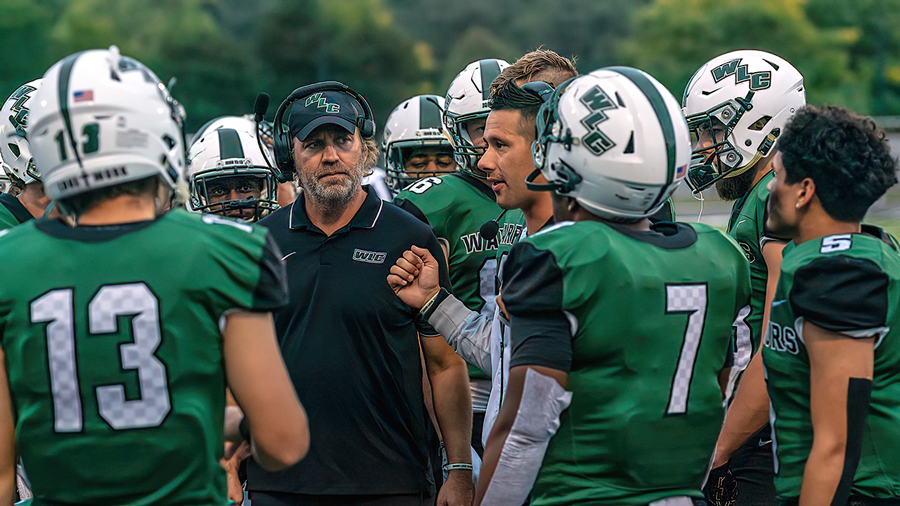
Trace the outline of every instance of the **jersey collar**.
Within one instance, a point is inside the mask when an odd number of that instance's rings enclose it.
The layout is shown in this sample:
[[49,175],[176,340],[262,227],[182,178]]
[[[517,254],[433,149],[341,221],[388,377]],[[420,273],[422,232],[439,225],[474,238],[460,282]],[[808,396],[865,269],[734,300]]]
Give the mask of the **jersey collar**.
[[[360,208],[351,220],[349,224],[336,232],[336,234],[349,229],[369,229],[374,228],[383,210],[384,202],[377,194],[375,190],[370,186],[362,187],[366,193],[365,200]],[[288,228],[292,230],[304,229],[318,231],[320,230],[311,222],[305,208],[305,197],[302,191],[291,205],[289,219]]]
[[29,211],[25,208],[17,198],[7,193],[0,194],[0,204],[7,208],[20,224],[33,219],[33,217]]
[[492,189],[487,185],[486,185],[480,180],[468,174],[460,172],[455,172],[450,175],[459,178],[472,186],[477,190],[493,201],[496,201],[496,196]]

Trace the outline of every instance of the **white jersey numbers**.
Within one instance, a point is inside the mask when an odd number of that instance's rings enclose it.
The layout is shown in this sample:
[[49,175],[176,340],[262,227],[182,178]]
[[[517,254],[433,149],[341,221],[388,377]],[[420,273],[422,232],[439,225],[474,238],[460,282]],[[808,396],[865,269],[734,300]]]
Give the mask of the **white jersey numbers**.
[[690,284],[686,285],[666,285],[667,295],[666,314],[689,314],[688,319],[675,373],[673,379],[666,415],[678,415],[686,413],[693,370],[703,331],[707,305],[707,286],[703,284]]
[[[137,371],[141,396],[137,399],[126,400],[125,386],[121,384],[100,386],[95,389],[100,415],[111,428],[118,430],[152,427],[161,425],[171,408],[165,366],[155,355],[161,339],[157,298],[144,283],[122,284],[101,287],[88,306],[89,339],[101,338],[105,335],[119,333],[119,317],[129,317],[133,342],[122,344],[119,348],[120,368]],[[48,323],[46,330],[49,355],[50,378],[54,409],[54,429],[58,432],[80,432],[83,425],[83,418],[75,352],[75,339],[73,289],[68,288],[50,291],[31,303],[31,323]]]

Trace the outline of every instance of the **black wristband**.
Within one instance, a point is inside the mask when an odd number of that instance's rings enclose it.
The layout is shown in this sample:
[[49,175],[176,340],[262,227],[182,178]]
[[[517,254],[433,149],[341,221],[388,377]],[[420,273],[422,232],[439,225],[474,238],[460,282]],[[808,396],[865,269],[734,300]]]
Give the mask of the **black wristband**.
[[242,439],[249,442],[251,439],[249,423],[246,417],[243,417],[239,424],[239,433]]
[[433,314],[439,305],[450,296],[449,291],[442,287],[431,303],[424,311],[420,311],[421,316],[426,324],[428,320]]

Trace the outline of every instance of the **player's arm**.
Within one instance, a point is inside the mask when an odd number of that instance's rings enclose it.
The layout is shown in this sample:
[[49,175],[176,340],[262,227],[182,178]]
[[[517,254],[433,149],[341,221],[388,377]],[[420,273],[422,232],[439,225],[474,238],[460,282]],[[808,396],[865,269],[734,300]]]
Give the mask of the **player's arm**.
[[277,470],[294,464],[306,455],[309,444],[309,434],[306,415],[298,399],[284,364],[275,338],[274,325],[271,313],[241,311],[228,314],[223,334],[225,367],[229,386],[246,419],[254,458],[267,470]]
[[531,490],[550,440],[559,426],[559,417],[571,401],[571,394],[565,391],[573,356],[572,343],[574,329],[562,309],[562,274],[550,252],[538,250],[530,244],[522,243],[513,248],[504,268],[504,279],[508,280],[504,290],[503,304],[511,318],[511,338],[512,354],[509,380],[498,417],[488,437],[476,495],[476,504],[522,504]]
[[767,329],[770,317],[771,305],[773,301],[779,278],[783,251],[786,243],[779,240],[764,238],[761,242],[761,252],[767,268],[767,275],[766,290],[762,328],[763,335]]
[[759,346],[747,367],[742,374],[734,399],[728,409],[724,425],[717,441],[716,452],[712,467],[715,468],[725,464],[734,452],[768,423],[769,409],[769,398],[767,393],[761,352],[768,327],[772,302],[777,288],[783,251],[785,243],[777,240],[765,239],[761,245],[761,250],[767,269],[767,279],[764,311]]
[[16,459],[15,436],[15,425],[4,351],[0,350],[0,505],[12,505],[15,500],[16,486]]
[[420,309],[427,305],[424,315],[428,322],[466,362],[478,368],[487,374],[491,374],[490,336],[493,319],[491,315],[486,315],[470,310],[454,296],[446,291],[441,291],[439,280],[439,264],[435,256],[430,253],[428,249],[414,246],[406,251],[391,268],[388,283],[402,301],[413,308]]
[[861,453],[862,439],[872,386],[875,340],[887,334],[888,295],[889,279],[878,265],[868,260],[842,256],[825,256],[812,261],[795,272],[788,300],[795,318],[802,319],[802,336],[807,349],[810,367],[810,412],[813,428],[813,442],[804,472],[799,504],[806,506],[817,504],[846,504]]
[[804,470],[800,498],[800,506],[847,503],[860,457],[865,420],[869,407],[874,365],[874,338],[854,339],[807,322],[803,326],[803,336],[810,360],[810,374],[811,416],[813,427],[813,444]]
[[[565,390],[568,374],[557,369],[539,366],[519,366],[511,368],[504,400],[487,441],[474,504],[520,504],[524,503],[534,483],[550,439],[558,427],[558,414],[568,406],[571,397]],[[510,435],[515,427],[515,441],[511,441]],[[523,395],[527,406],[523,409]]]
[[766,425],[769,419],[769,400],[764,375],[761,349],[763,344],[761,339],[760,348],[743,373],[733,401],[727,411],[725,421],[716,444],[716,451],[712,467],[717,468],[727,463],[733,453],[755,434]]

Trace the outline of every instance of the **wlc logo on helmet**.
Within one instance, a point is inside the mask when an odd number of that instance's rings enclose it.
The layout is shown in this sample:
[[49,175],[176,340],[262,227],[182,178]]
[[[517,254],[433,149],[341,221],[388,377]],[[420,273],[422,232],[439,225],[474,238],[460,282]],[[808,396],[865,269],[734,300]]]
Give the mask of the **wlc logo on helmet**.
[[602,89],[595,85],[582,96],[580,100],[592,113],[580,120],[581,123],[589,132],[582,137],[583,142],[588,149],[597,156],[601,155],[616,145],[616,144],[597,128],[602,123],[609,119],[604,111],[618,108],[616,105]]
[[730,76],[735,76],[735,83],[739,84],[743,82],[749,81],[750,85],[750,90],[755,91],[766,89],[771,86],[771,71],[762,71],[751,73],[748,72],[748,67],[746,64],[742,65],[739,63],[743,60],[739,58],[722,64],[712,69],[711,72],[715,82],[717,83]]
[[16,92],[7,100],[14,100],[15,102],[11,108],[11,112],[16,114],[9,116],[9,120],[14,127],[19,135],[24,135],[27,124],[27,120],[28,110],[25,106],[26,102],[31,98],[31,93],[38,88],[26,84],[17,89]]
[[305,106],[308,107],[315,103],[317,108],[324,109],[326,113],[340,113],[340,105],[335,103],[328,103],[326,98],[321,95],[324,95],[320,92],[311,95],[307,98],[305,102]]

